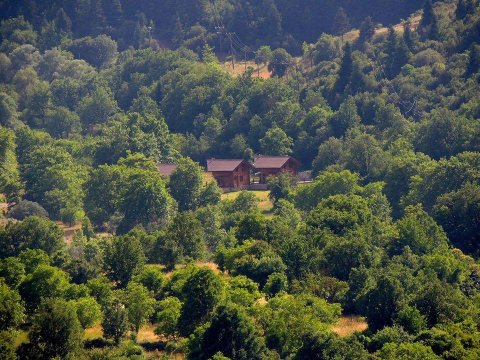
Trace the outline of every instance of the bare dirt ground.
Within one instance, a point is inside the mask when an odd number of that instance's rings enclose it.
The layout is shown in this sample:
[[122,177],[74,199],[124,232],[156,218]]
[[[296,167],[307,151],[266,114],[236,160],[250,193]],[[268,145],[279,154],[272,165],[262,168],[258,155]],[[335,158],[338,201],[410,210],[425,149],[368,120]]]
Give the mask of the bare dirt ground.
[[72,241],[76,231],[78,231],[82,228],[82,224],[77,224],[73,226],[71,226],[67,225],[61,222],[56,222],[59,227],[63,230],[64,234],[65,243],[70,245]]

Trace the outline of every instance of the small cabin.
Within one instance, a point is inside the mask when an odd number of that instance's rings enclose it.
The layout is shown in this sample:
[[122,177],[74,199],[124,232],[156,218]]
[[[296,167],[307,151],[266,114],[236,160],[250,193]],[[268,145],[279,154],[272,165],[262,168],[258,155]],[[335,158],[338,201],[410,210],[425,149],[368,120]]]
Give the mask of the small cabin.
[[236,189],[248,187],[250,184],[250,175],[252,166],[247,161],[239,159],[209,159],[207,162],[207,170],[214,177],[217,182],[219,187],[225,189]]
[[165,178],[169,178],[176,170],[177,169],[177,165],[175,164],[165,164],[159,163],[158,165],[157,163],[157,168],[161,176]]
[[268,177],[272,176],[276,176],[282,172],[290,172],[293,176],[297,176],[300,163],[292,157],[286,156],[269,156],[257,155],[254,159],[254,163],[253,165],[255,170],[259,175],[259,183],[264,185],[267,181]]

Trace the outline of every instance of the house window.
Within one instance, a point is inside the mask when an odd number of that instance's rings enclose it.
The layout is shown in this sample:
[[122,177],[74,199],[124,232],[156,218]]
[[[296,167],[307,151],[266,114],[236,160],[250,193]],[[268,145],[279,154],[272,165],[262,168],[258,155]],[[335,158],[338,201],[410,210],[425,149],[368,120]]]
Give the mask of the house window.
[[242,183],[243,179],[243,176],[240,176],[240,180]]

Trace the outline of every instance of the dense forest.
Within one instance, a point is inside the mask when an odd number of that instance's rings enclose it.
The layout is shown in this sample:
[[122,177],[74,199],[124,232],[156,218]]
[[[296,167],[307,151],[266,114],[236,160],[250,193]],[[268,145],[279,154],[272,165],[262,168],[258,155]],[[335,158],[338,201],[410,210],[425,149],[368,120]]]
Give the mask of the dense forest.
[[77,1],[57,0],[48,0],[37,2],[30,0],[1,0],[0,5],[0,18],[6,19],[22,15],[30,20],[34,26],[40,28],[57,21],[66,22],[75,37],[92,36],[106,34],[112,37],[122,49],[142,43],[149,34],[145,27],[151,26],[152,36],[160,39],[163,46],[195,46],[205,42],[217,45],[217,33],[220,27],[225,27],[227,31],[238,33],[248,46],[266,45],[287,47],[290,51],[298,51],[303,41],[314,42],[322,32],[336,33],[339,23],[335,21],[335,16],[341,8],[345,13],[347,21],[342,25],[359,27],[364,18],[371,16],[375,22],[387,25],[395,24],[421,8],[421,2],[413,0],[285,0],[264,0],[250,1],[228,0],[191,0],[169,1],[141,0],[81,0]]
[[[478,0],[412,1],[276,0],[160,1],[144,0],[18,1],[0,0],[0,339],[0,359],[327,359],[331,360],[378,359],[479,359],[480,355],[480,7]],[[313,180],[302,184],[288,172],[268,178],[268,191],[223,192],[205,169],[207,158],[253,160],[255,154],[295,157]],[[246,57],[233,74],[228,68],[233,55]],[[159,163],[177,165],[170,177],[159,173]]]

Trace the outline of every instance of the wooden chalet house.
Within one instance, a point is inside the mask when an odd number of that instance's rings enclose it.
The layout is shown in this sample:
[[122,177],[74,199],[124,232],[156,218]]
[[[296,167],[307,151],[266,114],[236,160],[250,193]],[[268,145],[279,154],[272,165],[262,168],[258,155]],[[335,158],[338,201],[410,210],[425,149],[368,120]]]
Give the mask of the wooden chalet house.
[[258,155],[254,157],[254,162],[253,166],[256,172],[259,173],[259,184],[266,184],[268,177],[277,175],[283,172],[288,172],[297,177],[298,172],[298,168],[300,164],[298,160],[288,156],[268,156]]
[[207,170],[214,177],[217,182],[219,187],[225,189],[236,189],[247,188],[250,184],[250,175],[252,167],[247,161],[239,159],[209,159],[207,162]]

